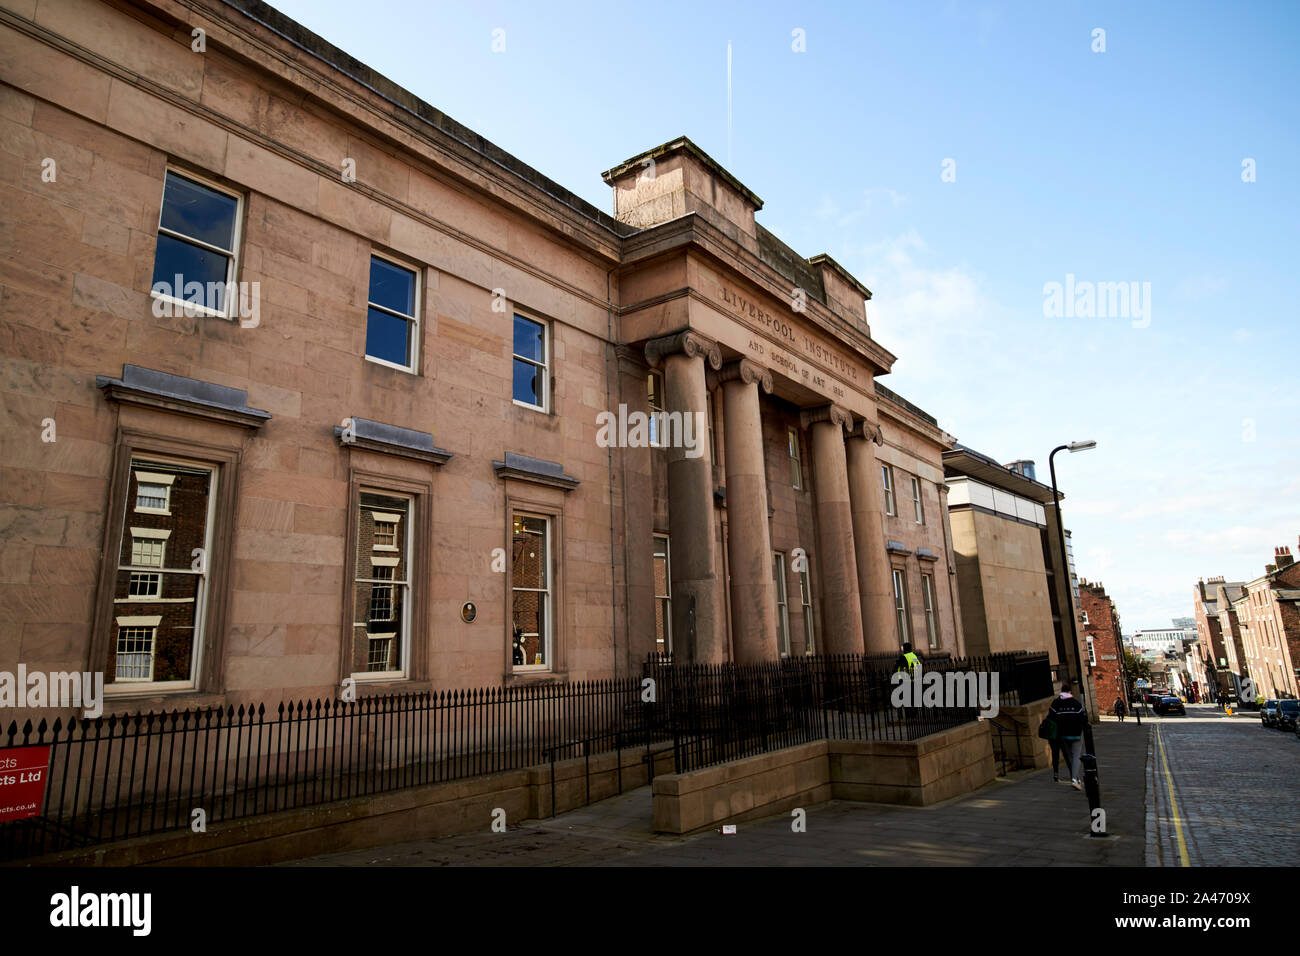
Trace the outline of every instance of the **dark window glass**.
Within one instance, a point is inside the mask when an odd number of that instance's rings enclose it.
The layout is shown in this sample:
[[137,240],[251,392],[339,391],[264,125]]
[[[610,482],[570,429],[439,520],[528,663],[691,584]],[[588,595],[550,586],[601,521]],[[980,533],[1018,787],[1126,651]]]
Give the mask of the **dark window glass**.
[[369,303],[409,316],[414,316],[415,286],[415,273],[377,258],[371,258]]
[[[230,257],[164,234],[158,234],[153,284],[166,283],[173,298],[192,301],[221,312],[225,307],[225,285]],[[208,295],[209,283],[215,283],[212,297]],[[177,288],[177,275],[182,278]],[[199,284],[187,288],[191,282]]]
[[165,228],[232,252],[236,215],[239,202],[235,198],[169,172],[166,179],[161,224]]
[[410,322],[374,308],[369,308],[368,315],[366,354],[397,365],[408,366]]
[[538,363],[544,362],[544,329],[542,325],[517,315],[514,320],[514,354],[519,357],[530,359]]
[[514,362],[514,387],[513,398],[519,401],[539,406],[543,405],[542,396],[542,377],[544,368],[516,358]]

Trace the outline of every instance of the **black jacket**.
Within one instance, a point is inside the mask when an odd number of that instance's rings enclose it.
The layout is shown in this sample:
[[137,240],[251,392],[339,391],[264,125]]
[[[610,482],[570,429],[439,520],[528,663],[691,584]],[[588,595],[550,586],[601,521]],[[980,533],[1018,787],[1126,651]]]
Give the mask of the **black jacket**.
[[1082,737],[1087,717],[1082,703],[1075,697],[1064,698],[1058,695],[1053,701],[1049,708],[1049,714],[1057,724],[1059,739],[1078,739]]

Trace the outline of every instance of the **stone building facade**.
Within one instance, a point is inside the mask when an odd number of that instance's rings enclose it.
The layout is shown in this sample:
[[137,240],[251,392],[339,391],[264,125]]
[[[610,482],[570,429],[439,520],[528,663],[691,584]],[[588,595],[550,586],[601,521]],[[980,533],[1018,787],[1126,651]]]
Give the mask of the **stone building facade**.
[[1023,459],[1006,465],[959,443],[943,453],[964,633],[969,654],[1020,650],[1049,653],[1056,678],[1081,681],[1085,703],[1092,720],[1098,719],[1097,697],[1089,682],[1086,648],[1080,623],[1080,598],[1069,529],[1064,529],[1064,543],[1059,535],[1052,488],[1035,479],[1034,462]]
[[[902,638],[893,575],[903,571],[906,630],[922,648],[960,653],[966,648],[945,516],[943,453],[952,441],[927,414],[874,385],[895,358],[872,337],[864,306],[871,293],[828,255],[802,258],[754,220],[762,200],[684,137],[605,171],[616,213],[608,216],[282,15],[255,0],[3,1],[0,5],[0,184],[4,206],[0,357],[3,537],[0,541],[0,668],[107,671],[111,710],[333,696],[351,679],[363,694],[627,675],[655,650],[698,662],[771,660],[785,653],[892,653]],[[176,524],[159,566],[149,536],[169,529],[134,515],[166,479],[204,505]],[[661,414],[639,431],[636,415]]]
[[1050,489],[970,449],[959,446],[943,454],[946,477],[965,642],[969,654],[983,654],[1017,650],[1047,651],[1056,666],[1060,656],[1056,645],[1049,589],[1045,502],[1050,499]]
[[954,438],[939,428],[936,419],[882,385],[876,385],[883,443],[877,451],[884,494],[884,531],[899,640],[912,643],[919,654],[945,653],[964,657],[965,653],[947,497],[949,489],[943,474],[943,452],[954,447]]

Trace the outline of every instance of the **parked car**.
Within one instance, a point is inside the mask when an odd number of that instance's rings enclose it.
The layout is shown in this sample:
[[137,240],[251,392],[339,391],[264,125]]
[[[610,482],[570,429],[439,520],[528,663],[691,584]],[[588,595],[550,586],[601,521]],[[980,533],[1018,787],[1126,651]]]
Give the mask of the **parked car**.
[[1261,706],[1260,711],[1261,723],[1263,727],[1271,727],[1275,725],[1278,713],[1278,701],[1275,699],[1266,699]]
[[1276,726],[1283,730],[1296,730],[1300,717],[1300,700],[1280,700],[1278,704]]
[[1153,706],[1154,712],[1158,715],[1175,715],[1187,716],[1183,702],[1178,697],[1172,696],[1163,696]]

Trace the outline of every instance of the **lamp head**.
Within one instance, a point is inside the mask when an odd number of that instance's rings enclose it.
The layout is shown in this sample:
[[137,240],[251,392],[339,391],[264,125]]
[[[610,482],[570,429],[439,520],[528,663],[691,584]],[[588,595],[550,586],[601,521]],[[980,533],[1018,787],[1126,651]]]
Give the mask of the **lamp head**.
[[1093,440],[1086,441],[1072,442],[1067,446],[1069,453],[1074,453],[1095,448],[1097,443]]

